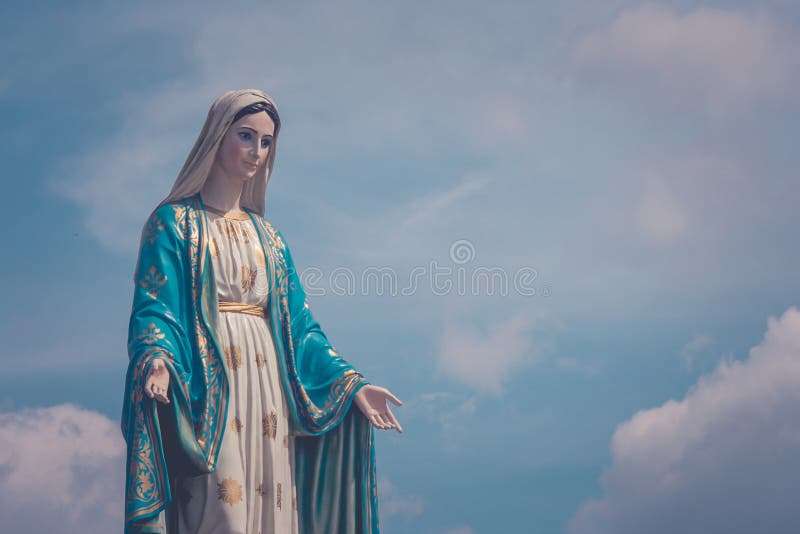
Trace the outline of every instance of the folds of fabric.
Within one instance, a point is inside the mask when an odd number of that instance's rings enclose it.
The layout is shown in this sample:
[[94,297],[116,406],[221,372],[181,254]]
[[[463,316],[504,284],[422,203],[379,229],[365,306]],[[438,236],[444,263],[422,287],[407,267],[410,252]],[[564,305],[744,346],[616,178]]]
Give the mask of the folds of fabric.
[[[121,426],[127,445],[125,513],[126,532],[159,533],[164,531],[159,516],[172,499],[169,481],[179,470],[181,475],[197,475],[213,471],[226,424],[228,395],[224,356],[216,333],[218,320],[216,287],[208,253],[207,218],[199,193],[158,207],[143,228],[134,279],[135,291],[128,335],[129,360]],[[333,348],[312,315],[289,250],[282,235],[266,220],[250,211],[268,263],[271,297],[269,318],[295,435],[305,437],[296,439],[296,474],[301,532],[335,532],[378,533],[373,427],[357,409],[350,410],[354,395],[367,381]],[[155,401],[144,395],[144,384],[150,364],[157,356],[164,359],[170,374],[170,404],[157,409]],[[177,443],[164,443],[162,436],[165,430]]]

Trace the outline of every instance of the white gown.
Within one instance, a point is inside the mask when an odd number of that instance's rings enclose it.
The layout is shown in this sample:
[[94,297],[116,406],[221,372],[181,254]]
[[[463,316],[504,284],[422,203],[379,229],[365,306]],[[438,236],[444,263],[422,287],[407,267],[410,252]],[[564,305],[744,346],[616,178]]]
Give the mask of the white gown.
[[[220,311],[219,339],[225,354],[229,376],[230,389],[227,426],[223,438],[216,469],[212,474],[179,480],[173,497],[178,534],[240,533],[249,534],[298,533],[297,504],[293,475],[294,445],[288,426],[288,410],[282,389],[274,344],[266,318],[239,312]],[[269,294],[265,259],[253,224],[247,215],[227,215],[207,206],[210,247],[219,300],[258,305],[268,310]]]

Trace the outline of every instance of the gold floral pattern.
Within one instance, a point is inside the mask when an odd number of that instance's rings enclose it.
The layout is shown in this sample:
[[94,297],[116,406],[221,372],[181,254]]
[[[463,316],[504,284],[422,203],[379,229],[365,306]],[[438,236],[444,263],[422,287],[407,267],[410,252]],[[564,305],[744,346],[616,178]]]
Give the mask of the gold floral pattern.
[[243,428],[243,424],[238,416],[236,416],[230,420],[229,426],[230,430],[234,432],[235,433],[240,433]]
[[148,220],[145,229],[143,240],[147,242],[151,245],[155,243],[158,233],[166,227],[162,219],[157,215],[153,213],[152,217]]
[[245,264],[242,268],[242,276],[241,287],[244,292],[248,292],[254,287],[256,279],[257,271],[253,270]]
[[271,413],[263,416],[262,421],[262,429],[263,435],[268,436],[273,439],[276,437],[277,431],[277,416],[275,412],[271,410]]
[[276,487],[276,506],[278,510],[282,509],[282,484],[279,482]]
[[167,276],[157,270],[156,266],[152,265],[149,269],[147,274],[138,282],[139,286],[145,289],[148,296],[155,299],[159,296],[161,287],[167,282]]
[[154,324],[156,323],[150,323],[147,329],[143,330],[141,334],[136,338],[144,342],[149,345],[150,345],[164,338],[165,334]]
[[[238,228],[241,232],[242,236],[242,242],[248,245],[251,241],[250,226],[249,224],[243,224]],[[250,220],[248,218],[244,220]]]
[[268,491],[264,490],[263,483],[259,483],[256,488],[256,493],[260,496],[264,497],[264,496],[268,495]]
[[241,484],[236,481],[231,477],[227,477],[221,482],[217,484],[217,491],[218,499],[231,506],[242,501],[243,492]]
[[256,365],[260,368],[264,368],[266,364],[266,359],[264,355],[260,353],[257,353],[255,357],[255,361]]
[[229,368],[234,371],[238,370],[242,364],[241,348],[237,345],[232,345],[225,348],[225,357]]

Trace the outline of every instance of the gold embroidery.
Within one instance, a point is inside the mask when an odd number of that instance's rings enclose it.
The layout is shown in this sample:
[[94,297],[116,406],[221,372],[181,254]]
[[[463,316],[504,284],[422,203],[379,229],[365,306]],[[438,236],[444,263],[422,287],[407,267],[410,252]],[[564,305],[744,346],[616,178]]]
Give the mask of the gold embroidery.
[[212,259],[214,257],[219,257],[220,247],[216,239],[216,237],[212,236],[209,241],[209,248]]
[[[199,233],[197,225],[197,218],[195,213],[191,211],[189,206],[175,204],[173,207],[175,218],[175,227],[177,235],[184,241],[189,241],[193,249],[198,245]],[[193,254],[196,251],[192,250]]]
[[226,361],[230,369],[234,371],[238,370],[242,366],[241,348],[237,345],[232,345],[225,348],[225,355]]
[[242,486],[232,478],[228,477],[221,482],[217,484],[218,499],[232,506],[234,504],[242,501]]
[[292,506],[293,510],[297,510],[297,501],[296,497],[292,497]]
[[256,279],[257,271],[253,270],[245,264],[242,268],[242,279],[241,286],[243,291],[246,292],[250,291],[253,287],[255,283]]
[[213,304],[217,297],[211,290],[212,283],[204,283],[205,263],[210,234],[208,221],[204,214],[200,193],[188,198],[187,202],[174,205],[175,215],[175,226],[178,236],[187,241],[190,270],[191,291],[193,302],[193,320],[196,344],[200,350],[200,378],[204,383],[207,392],[194,426],[198,444],[206,456],[207,465],[211,470],[216,463],[222,433],[225,427],[224,416],[227,406],[228,384],[224,377],[223,354],[217,348],[219,344],[213,329],[207,327],[206,318],[213,312]]
[[149,268],[148,273],[139,281],[139,285],[143,288],[145,288],[148,295],[154,299],[158,297],[160,293],[160,287],[164,285],[167,281],[167,277],[162,273],[157,270],[155,264]]
[[188,209],[188,207],[183,205],[178,204],[174,204],[173,207],[175,220],[177,221],[184,218],[186,213]]
[[268,493],[268,492],[264,490],[262,482],[261,484],[260,482],[256,488],[256,493],[261,496],[263,497],[269,494]]
[[270,414],[263,416],[262,421],[262,427],[263,435],[268,435],[269,437],[274,439],[276,437],[277,429],[277,416],[273,410]]
[[288,448],[289,444],[289,434],[286,434],[283,439],[283,446]]
[[264,355],[260,353],[256,353],[255,361],[258,367],[261,368],[265,367],[266,361],[266,359]]
[[[242,237],[242,242],[246,244],[250,244],[250,238],[251,236],[249,232],[249,225],[241,225],[240,224],[239,229],[241,231]],[[249,216],[247,218],[242,220],[249,220]]]
[[145,231],[144,240],[149,242],[151,245],[155,243],[158,233],[165,228],[164,222],[159,216],[154,213],[151,219],[148,220]]
[[158,327],[156,327],[155,323],[150,323],[147,329],[143,330],[141,334],[136,339],[143,340],[146,344],[150,345],[164,338],[165,336]]
[[277,483],[276,494],[276,506],[279,510],[282,509],[282,487],[281,483]]
[[241,432],[242,428],[243,428],[243,424],[239,418],[238,417],[234,417],[229,423],[229,427],[233,432],[237,433]]

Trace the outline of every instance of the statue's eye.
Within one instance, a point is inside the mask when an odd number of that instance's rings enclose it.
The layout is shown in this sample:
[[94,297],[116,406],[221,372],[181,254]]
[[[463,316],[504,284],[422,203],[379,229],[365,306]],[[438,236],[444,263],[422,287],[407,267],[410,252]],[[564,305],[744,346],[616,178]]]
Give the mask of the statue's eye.
[[263,148],[267,148],[270,146],[271,142],[271,140],[269,139],[265,139],[263,140],[262,141],[262,146]]

